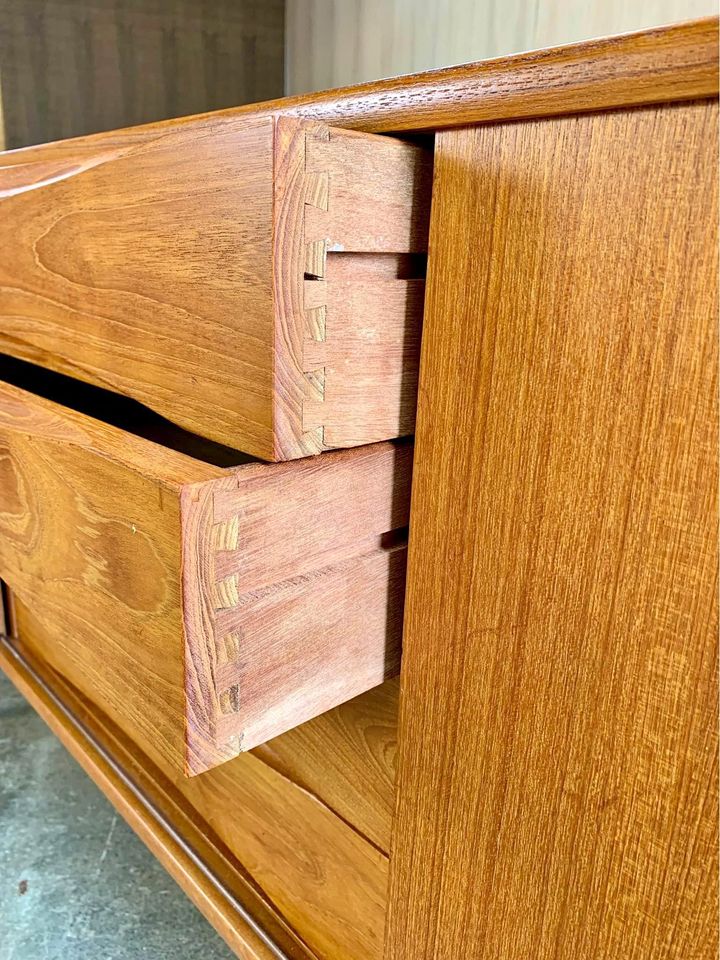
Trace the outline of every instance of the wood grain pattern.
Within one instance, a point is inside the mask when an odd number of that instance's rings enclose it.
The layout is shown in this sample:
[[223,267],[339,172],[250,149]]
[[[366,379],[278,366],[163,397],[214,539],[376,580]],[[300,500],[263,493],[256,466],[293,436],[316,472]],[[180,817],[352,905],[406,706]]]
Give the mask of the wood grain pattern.
[[185,428],[261,457],[271,454],[272,354],[272,120],[266,118],[232,125],[210,123],[169,136],[134,133],[127,139],[115,135],[108,148],[74,150],[69,144],[6,155],[0,173],[0,288],[0,348],[5,352],[133,397]]
[[[374,280],[340,279],[324,282],[324,339],[305,338],[302,365],[308,374],[322,369],[322,395],[317,398],[311,396],[303,403],[303,430],[322,429],[323,447],[332,449],[372,442],[384,436],[405,436],[414,432],[425,279],[392,279]],[[306,281],[306,304],[313,293],[307,287],[317,287],[318,281]]]
[[[376,133],[433,131],[496,120],[558,115],[630,106],[649,102],[660,103],[714,96],[718,94],[718,16],[628,34],[540,50],[401,77],[197,115],[135,128],[135,135],[196,125],[201,120],[271,115],[293,116]],[[74,143],[100,142],[115,134],[100,134]]]
[[[329,131],[326,126],[264,117],[203,122],[180,131],[147,129],[5,154],[0,169],[0,350],[132,397],[186,429],[267,460],[292,459],[334,446],[357,445],[413,432],[416,351],[402,349],[404,328],[416,340],[422,307],[421,280],[386,280],[394,295],[381,299],[366,272],[355,281],[357,294],[342,310],[333,309],[332,278],[324,279],[327,250],[399,255],[426,251],[432,155],[416,146],[366,134]],[[325,339],[331,354],[325,370],[305,371],[303,341]],[[322,404],[321,381],[333,395],[361,391],[368,399],[350,420],[346,402]],[[390,320],[399,348],[364,333]],[[303,404],[313,402],[313,429],[304,428]],[[343,345],[343,360],[332,363],[335,344]],[[313,290],[305,299],[308,266]]]
[[128,434],[4,384],[0,388],[0,573],[17,596],[34,607],[37,617],[53,628],[58,652],[75,661],[78,687],[95,693],[111,717],[124,716],[126,732],[139,744],[152,743],[156,753],[179,766],[183,753],[183,701],[181,671],[180,520],[179,499],[182,483],[223,476],[223,471]]
[[[316,453],[328,448],[354,446],[413,433],[418,343],[425,280],[381,275],[366,268],[368,257],[380,254],[394,263],[398,255],[426,252],[432,174],[431,153],[403,142],[282,118],[277,121],[274,167],[275,171],[274,292],[275,310],[274,459],[281,460]],[[343,255],[344,277],[341,281],[327,266],[335,253]]]
[[253,753],[269,766],[315,794],[383,852],[389,853],[394,801],[399,681],[394,678],[255,749]]
[[279,100],[260,105],[265,109],[374,132],[429,131],[505,119],[518,119],[624,107],[650,102],[669,102],[718,95],[718,17],[710,17],[683,24],[513,55],[481,62]]
[[412,445],[382,444],[282,465],[249,465],[216,482],[186,485],[181,494],[187,723],[186,770],[193,775],[207,770],[379,684],[399,671],[406,556],[404,529],[408,523]]
[[82,691],[95,695],[112,718],[127,714],[128,731],[143,748],[151,741],[164,758],[194,774],[204,771],[377,685],[399,671],[412,445],[383,444],[283,465],[248,464],[222,471],[8,385],[0,385],[0,532],[0,572],[20,598],[35,603],[38,615],[52,623],[82,666],[71,678]]
[[[151,744],[142,751],[134,740],[124,748],[130,772],[143,775],[146,790],[159,794],[158,801],[169,805],[168,818],[189,839],[186,823],[188,819],[208,842],[218,847],[218,853],[206,862],[239,898],[248,885],[276,916],[276,921],[296,934],[320,960],[381,960],[387,879],[387,855],[367,842],[379,815],[382,835],[389,836],[392,789],[385,774],[378,776],[377,752],[393,754],[396,737],[392,683],[383,698],[383,691],[373,691],[322,716],[292,733],[302,735],[286,745],[284,734],[256,754],[246,754],[199,777],[188,779],[159,756]],[[23,603],[17,602],[18,631],[24,647],[71,679],[79,677],[77,658],[57,648],[68,642]],[[379,697],[383,705],[381,715],[386,726],[374,744],[365,732],[373,702]],[[336,802],[344,798],[351,817],[337,816]],[[379,812],[369,819],[366,795]],[[292,756],[292,761],[281,767],[277,758]],[[124,737],[113,731],[113,744],[122,743]],[[347,764],[343,776],[337,774],[337,763]],[[89,700],[97,705],[97,691],[89,691]],[[103,727],[112,732],[114,726],[102,718]],[[251,898],[242,901],[257,914]],[[128,728],[123,718],[118,718],[123,734]],[[271,765],[265,761],[269,749],[274,754]]]
[[387,957],[444,960],[518,958],[709,958],[717,953],[717,103],[699,103],[445,132],[438,138],[411,525],[401,704],[398,806],[393,838]]

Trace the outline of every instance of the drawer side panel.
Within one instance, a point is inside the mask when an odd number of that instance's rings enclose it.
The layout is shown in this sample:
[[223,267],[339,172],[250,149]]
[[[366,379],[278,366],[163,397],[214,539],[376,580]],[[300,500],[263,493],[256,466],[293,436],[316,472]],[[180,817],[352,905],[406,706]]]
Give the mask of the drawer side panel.
[[386,443],[284,465],[244,467],[231,477],[185,488],[181,494],[183,614],[185,632],[186,768],[189,775],[203,772],[393,677],[399,669],[412,454],[412,445]]

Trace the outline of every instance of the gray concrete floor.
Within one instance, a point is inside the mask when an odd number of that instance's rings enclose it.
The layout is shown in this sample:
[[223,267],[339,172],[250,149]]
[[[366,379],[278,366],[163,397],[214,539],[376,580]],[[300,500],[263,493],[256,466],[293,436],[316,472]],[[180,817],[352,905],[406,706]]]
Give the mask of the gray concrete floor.
[[231,952],[41,720],[0,673],[0,960],[189,960],[231,960]]

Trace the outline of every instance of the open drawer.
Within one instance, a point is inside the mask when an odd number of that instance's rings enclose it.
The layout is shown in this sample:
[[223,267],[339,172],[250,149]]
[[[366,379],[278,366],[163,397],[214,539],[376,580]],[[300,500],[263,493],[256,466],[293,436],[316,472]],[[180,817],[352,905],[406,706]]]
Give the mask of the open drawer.
[[333,129],[319,123],[267,115],[250,119],[215,117],[181,126],[131,129],[0,154],[0,351],[132,397],[189,431],[271,462],[413,433],[431,186],[431,152],[389,137]]
[[246,463],[224,469],[117,428],[7,383],[0,383],[0,576],[54,639],[46,658],[152,756],[159,754],[195,774],[217,765],[373,687],[398,672],[412,451],[410,443],[383,443],[285,464]]

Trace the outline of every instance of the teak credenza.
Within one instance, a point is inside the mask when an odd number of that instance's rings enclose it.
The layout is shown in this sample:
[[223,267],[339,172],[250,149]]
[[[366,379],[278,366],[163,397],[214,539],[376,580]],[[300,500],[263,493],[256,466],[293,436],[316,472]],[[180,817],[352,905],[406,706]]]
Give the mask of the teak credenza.
[[0,665],[239,956],[258,960],[559,960],[709,960],[717,953],[717,170],[718,20],[708,20],[5,153],[0,169]]

